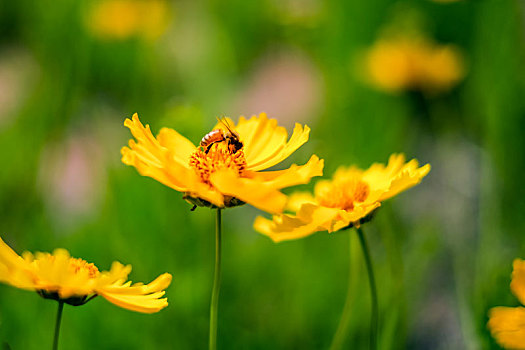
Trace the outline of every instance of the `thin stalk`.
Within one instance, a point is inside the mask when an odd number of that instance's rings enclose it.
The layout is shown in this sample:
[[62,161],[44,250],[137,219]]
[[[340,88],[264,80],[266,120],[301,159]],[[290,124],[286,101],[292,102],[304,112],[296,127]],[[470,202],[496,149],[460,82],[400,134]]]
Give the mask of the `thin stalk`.
[[58,301],[58,309],[56,318],[55,329],[53,345],[53,350],[57,350],[58,348],[58,344],[60,329],[62,315],[64,303],[63,301]]
[[352,303],[353,296],[352,291],[353,291],[352,274],[352,248],[352,240],[350,235],[352,231],[348,231],[349,248],[349,262],[348,273],[349,271],[347,293],[345,302],[343,310],[338,326],[331,343],[330,350],[337,350],[341,349],[347,334],[347,330],[350,323]]
[[209,350],[215,350],[217,346],[216,347],[217,329],[217,316],[219,296],[221,277],[221,244],[222,224],[221,209],[217,209],[216,224],[216,230],[215,239],[216,243],[215,250],[215,262],[214,279],[211,299],[210,310],[209,344]]
[[371,314],[370,337],[370,349],[373,350],[377,349],[378,316],[378,304],[377,291],[376,287],[372,261],[368,245],[362,229],[361,228],[357,228],[358,237],[363,251],[369,279],[371,298]]

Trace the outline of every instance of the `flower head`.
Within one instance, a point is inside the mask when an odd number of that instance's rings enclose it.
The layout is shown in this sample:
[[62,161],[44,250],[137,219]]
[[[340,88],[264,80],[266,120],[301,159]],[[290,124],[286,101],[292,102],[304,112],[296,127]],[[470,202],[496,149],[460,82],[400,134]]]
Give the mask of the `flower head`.
[[440,92],[449,89],[460,81],[464,75],[464,68],[461,55],[457,49],[450,45],[439,45],[426,38],[406,36],[406,37],[383,38],[377,41],[368,51],[365,58],[365,70],[369,83],[382,90],[393,92],[405,90],[421,90],[427,92]]
[[167,298],[160,298],[165,294],[164,290],[168,287],[171,282],[172,276],[166,272],[147,285],[141,283],[131,284],[131,281],[126,281],[131,269],[130,265],[125,266],[115,261],[109,271],[99,271],[95,265],[82,259],[71,257],[65,249],[56,249],[53,254],[24,252],[22,257],[18,255],[0,238],[0,281],[22,289],[33,290],[43,297],[60,301],[76,306],[84,304],[95,296],[100,295],[112,303],[126,309],[144,313],[152,313],[160,311],[168,305]]
[[246,119],[242,116],[237,124],[227,118],[217,124],[212,131],[203,138],[200,146],[196,146],[190,141],[172,129],[162,128],[156,138],[152,134],[148,124],[144,127],[135,113],[131,119],[126,119],[125,124],[131,131],[136,140],[130,140],[129,147],[122,147],[122,160],[125,164],[135,166],[141,175],[151,177],[172,188],[185,194],[185,199],[196,205],[224,208],[246,203],[271,213],[281,213],[284,209],[287,197],[279,191],[285,187],[306,183],[314,176],[322,176],[323,162],[314,154],[304,166],[293,165],[285,170],[260,172],[283,161],[308,140],[310,127],[297,124],[290,139],[285,128],[278,126],[276,120],[267,118],[265,113]]
[[[489,320],[487,325],[493,336],[500,345],[505,348],[516,349],[525,349],[525,308],[521,307],[494,307],[489,312]],[[518,299],[522,305],[525,305],[525,260],[515,259],[513,263],[512,282],[511,280],[510,288],[513,293]]]
[[352,226],[357,226],[369,219],[373,211],[380,206],[381,202],[419,183],[430,170],[430,164],[420,167],[415,159],[405,164],[405,157],[401,154],[392,154],[387,166],[376,163],[366,170],[362,170],[355,167],[340,167],[336,172],[331,180],[321,180],[316,183],[313,194],[302,192],[292,194],[288,203],[288,209],[296,214],[283,214],[275,216],[270,220],[259,216],[254,223],[254,229],[268,236],[276,242],[301,238],[319,231],[325,231],[332,232]]

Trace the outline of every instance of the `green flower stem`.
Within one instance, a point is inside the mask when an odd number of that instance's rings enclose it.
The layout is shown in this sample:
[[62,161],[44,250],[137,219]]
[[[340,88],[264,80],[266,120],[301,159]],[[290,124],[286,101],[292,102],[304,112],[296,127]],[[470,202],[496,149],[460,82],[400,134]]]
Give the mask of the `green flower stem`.
[[221,278],[221,243],[222,225],[221,208],[217,209],[216,224],[216,232],[215,261],[214,280],[212,294],[211,298],[210,313],[209,341],[209,350],[214,350],[218,347],[216,346],[217,330],[217,315],[219,295]]
[[55,326],[54,340],[53,343],[53,350],[57,350],[58,348],[58,344],[60,329],[62,315],[64,303],[63,301],[58,301],[58,308]]
[[338,326],[331,343],[330,350],[337,350],[341,349],[347,334],[347,330],[350,323],[352,303],[353,296],[352,291],[353,291],[352,272],[352,239],[350,235],[352,231],[349,231],[348,239],[349,241],[349,272],[347,293],[345,302],[342,314]]
[[361,228],[357,228],[358,237],[363,251],[369,279],[371,298],[371,314],[370,337],[370,349],[373,350],[377,349],[378,316],[378,303],[377,292],[374,275],[372,261],[370,253],[365,236]]

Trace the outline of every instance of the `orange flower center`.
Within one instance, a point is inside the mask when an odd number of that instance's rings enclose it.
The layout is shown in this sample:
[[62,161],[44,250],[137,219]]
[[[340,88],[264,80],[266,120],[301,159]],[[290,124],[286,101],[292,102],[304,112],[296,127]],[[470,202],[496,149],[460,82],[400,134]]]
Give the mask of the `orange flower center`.
[[366,200],[370,192],[370,187],[366,182],[359,180],[347,180],[342,182],[333,182],[325,189],[319,193],[316,194],[316,198],[319,204],[326,207],[335,208],[339,208],[345,210],[354,210],[354,203],[360,203]]
[[228,149],[226,140],[212,145],[207,153],[200,148],[191,155],[189,164],[201,178],[202,182],[206,183],[211,186],[210,177],[216,171],[224,169],[233,169],[237,174],[242,175],[246,168],[246,160],[242,149],[233,152],[229,149]]
[[78,258],[70,258],[69,263],[70,263],[70,267],[73,271],[74,273],[78,273],[82,271],[83,271],[87,272],[90,278],[95,278],[99,275],[99,271],[97,267],[92,263],[88,263],[88,262],[82,259]]

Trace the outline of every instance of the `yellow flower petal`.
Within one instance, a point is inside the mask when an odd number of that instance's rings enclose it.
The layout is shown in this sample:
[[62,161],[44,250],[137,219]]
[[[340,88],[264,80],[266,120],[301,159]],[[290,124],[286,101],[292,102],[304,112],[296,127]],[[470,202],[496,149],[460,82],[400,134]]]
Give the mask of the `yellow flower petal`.
[[259,157],[257,161],[253,163],[248,163],[248,169],[254,171],[266,169],[271,167],[279,163],[290,156],[294,152],[305,143],[308,141],[310,129],[309,127],[305,125],[304,128],[300,124],[296,124],[292,135],[288,142],[284,146],[280,151],[275,152],[266,158]]
[[[152,135],[148,125],[145,128],[139,121],[137,114],[134,114],[132,120],[126,119],[125,124],[131,131],[138,143],[131,140],[128,147],[123,147],[121,151],[122,155],[122,160],[125,164],[135,166],[141,175],[151,177],[162,183],[179,191],[184,192],[191,188],[197,181],[196,174],[185,164],[180,161],[185,155],[186,150],[183,147],[180,154],[177,149],[171,151],[162,146]],[[162,141],[167,142],[167,132],[164,132]]]
[[302,191],[298,191],[293,193],[289,196],[289,198],[286,207],[286,209],[291,211],[294,212],[298,212],[302,206],[303,205],[308,203],[312,204],[316,204],[316,201],[313,195],[309,192]]
[[240,116],[239,123],[234,127],[238,133],[241,140],[244,143],[246,159],[250,170],[255,170],[250,167],[260,161],[268,158],[283,148],[286,142],[288,136],[285,128],[277,125],[277,120],[273,119],[268,119],[265,113],[261,113],[258,117],[253,115],[250,119],[246,119]]
[[245,176],[250,177],[263,181],[268,185],[274,188],[279,189],[296,185],[308,183],[312,177],[321,176],[324,165],[324,160],[320,160],[315,154],[310,159],[307,164],[300,166],[294,164],[287,169],[277,171],[255,172],[251,172]]
[[310,235],[316,232],[327,230],[340,211],[339,209],[329,208],[324,207],[313,204],[304,204],[296,216],[284,214],[274,216],[272,221],[261,217],[257,217],[254,223],[254,229],[259,232],[270,237],[275,243],[283,241],[302,238]]
[[0,264],[5,265],[7,269],[14,268],[26,268],[27,266],[26,261],[17,254],[0,238]]
[[177,150],[171,153],[177,162],[186,167],[189,162],[190,157],[192,153],[196,151],[197,147],[193,143],[173,129],[166,128],[162,128],[157,136],[157,139],[160,145],[165,148],[171,150]]
[[494,307],[489,312],[489,320],[487,325],[493,336],[501,346],[510,349],[525,349],[525,308],[521,307],[517,307],[513,308],[509,307]]
[[10,284],[18,288],[27,289],[32,289],[34,286],[32,275],[28,263],[17,254],[0,238],[0,281],[6,283]]
[[134,295],[118,294],[103,292],[101,295],[107,300],[112,303],[120,307],[133,311],[144,313],[154,313],[159,311],[168,306],[167,298],[161,298],[164,294],[164,292],[160,292],[151,294],[143,295]]
[[122,283],[119,281],[113,284],[100,289],[99,291],[103,291],[105,293],[117,294],[136,295],[142,295],[154,293],[165,290],[171,283],[173,277],[168,273],[164,273],[158,277],[153,281],[146,285],[139,283],[132,285],[131,286],[131,282]]
[[286,196],[266,183],[252,179],[239,177],[234,171],[227,169],[215,172],[211,175],[210,180],[215,188],[216,188],[222,193],[239,199],[269,213],[278,213],[283,211],[287,200]]
[[170,274],[165,273],[161,275],[156,279],[147,285],[137,284],[133,286],[128,286],[130,284],[109,286],[97,291],[102,296],[109,301],[121,307],[134,311],[146,313],[151,313],[159,311],[168,305],[167,298],[160,298],[165,294],[164,290],[170,285],[172,278]]
[[519,300],[525,306],[525,260],[515,259],[513,265],[512,280],[510,286],[512,292]]
[[385,200],[394,196],[420,183],[423,177],[425,177],[429,172],[431,168],[430,164],[426,164],[424,167],[417,168],[418,161],[414,160],[407,164],[407,167],[402,170],[399,175],[395,177],[392,181],[389,189],[381,196],[380,200]]
[[244,144],[248,170],[256,171],[266,169],[277,164],[288,157],[308,140],[310,129],[307,125],[303,128],[300,124],[296,124],[292,136],[287,143],[288,134],[285,128],[277,125],[276,119],[268,119],[265,113],[261,113],[259,117],[253,116],[248,120],[241,117],[238,124],[235,128]]

